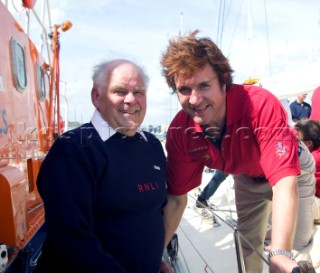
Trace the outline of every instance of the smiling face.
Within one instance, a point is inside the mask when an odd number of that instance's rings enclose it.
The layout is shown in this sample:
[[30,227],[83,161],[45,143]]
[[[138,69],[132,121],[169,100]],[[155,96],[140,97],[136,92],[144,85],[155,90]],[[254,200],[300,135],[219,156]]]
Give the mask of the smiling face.
[[146,113],[146,90],[144,81],[137,67],[130,63],[123,63],[116,66],[110,73],[109,81],[92,89],[92,101],[97,110],[99,111],[102,117],[111,127],[119,132],[128,136],[133,136],[143,121]]
[[213,70],[209,64],[204,67],[204,68],[196,70],[191,77],[184,77],[180,76],[175,79],[175,83],[177,88],[177,92],[180,103],[185,112],[187,112],[193,119],[197,123],[202,126],[217,127],[222,128],[225,121],[226,107],[226,90],[225,85],[220,85],[217,75]]

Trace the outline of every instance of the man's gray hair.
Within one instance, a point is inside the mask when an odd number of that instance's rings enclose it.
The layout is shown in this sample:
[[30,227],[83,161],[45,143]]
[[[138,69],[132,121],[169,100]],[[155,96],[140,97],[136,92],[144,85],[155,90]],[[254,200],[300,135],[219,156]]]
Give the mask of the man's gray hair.
[[146,73],[142,65],[136,64],[135,62],[125,59],[114,59],[112,60],[104,61],[94,66],[93,71],[92,79],[94,85],[103,86],[109,81],[110,73],[115,68],[119,65],[124,63],[128,63],[131,64],[137,68],[143,80],[146,89],[147,89],[149,82],[149,77]]

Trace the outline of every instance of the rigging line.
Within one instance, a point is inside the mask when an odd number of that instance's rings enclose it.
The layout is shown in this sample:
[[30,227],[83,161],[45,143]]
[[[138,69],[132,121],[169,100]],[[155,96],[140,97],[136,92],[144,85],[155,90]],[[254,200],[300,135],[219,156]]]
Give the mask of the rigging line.
[[188,272],[190,273],[190,269],[188,265],[187,261],[183,252],[179,244],[179,251],[180,251],[185,265]]
[[183,228],[180,225],[179,228],[185,236],[186,238],[189,242],[193,248],[197,253],[201,259],[205,264],[209,270],[213,273],[214,273],[213,269],[211,268],[201,254],[191,240],[187,235]]
[[265,18],[266,29],[267,45],[268,58],[269,72],[269,76],[271,76],[271,67],[270,50],[270,46],[269,35],[268,20],[267,15],[266,0],[264,0],[264,4]]
[[12,2],[12,5],[16,12],[20,14],[22,14],[23,8],[23,7],[22,5],[20,11],[17,6],[18,5],[16,5],[14,0],[10,1]]
[[[205,207],[204,210],[210,214],[218,218],[227,225],[234,230],[236,229],[241,238],[245,241],[256,254],[268,265],[269,265],[269,263],[267,259],[257,251],[255,247],[243,236],[237,228],[237,227],[231,224],[213,211],[212,210]],[[193,200],[193,201],[197,202],[195,198],[190,194],[188,194]]]
[[[219,2],[219,8],[217,20],[216,40],[216,44],[220,47],[222,46],[222,41],[224,29],[224,27],[228,17],[228,15],[230,11],[231,4],[230,3],[229,9],[227,13],[227,15],[225,18],[226,2],[221,0]],[[223,1],[223,5],[222,7],[222,3]]]
[[224,26],[223,24],[224,20],[225,10],[225,1],[223,1],[223,6],[222,17],[220,21],[221,21],[220,33],[219,42],[219,47],[223,46],[222,45],[223,30]]
[[[232,208],[231,207],[232,200],[235,200],[235,194],[236,193],[232,194],[231,188],[234,188],[234,184],[231,184],[229,179],[228,183],[229,181],[229,188],[227,190],[226,194],[229,206],[229,208]],[[233,216],[231,210],[232,209],[230,209],[229,216],[231,218],[228,218],[233,220]],[[235,213],[237,213],[236,211]]]
[[[223,21],[222,28],[222,33],[224,30],[224,26],[226,25],[230,12],[233,0],[231,0],[230,4],[229,5],[228,10],[226,14],[225,20]],[[222,39],[222,34],[221,36],[221,41]]]
[[[226,224],[231,228],[233,229],[235,228],[234,225],[232,225],[227,221],[220,216],[215,213],[213,213],[215,212],[205,207],[204,209],[205,211],[210,213],[211,215],[215,216],[220,219],[220,220]],[[187,195],[192,198],[194,202],[197,202],[196,198],[195,198],[190,194]]]
[[222,212],[227,212],[236,213],[236,210],[226,209],[220,209],[212,208],[213,211]]
[[[231,1],[228,7],[227,8],[226,16],[224,16],[223,24],[223,28],[226,23],[230,13],[232,2],[234,0],[231,0]],[[225,7],[227,5],[224,5],[224,9]]]
[[221,4],[222,0],[220,0],[219,3],[219,7],[217,19],[217,23],[216,34],[216,44],[219,45],[219,40],[220,26],[221,8]]
[[269,266],[270,264],[268,260],[260,253],[257,251],[255,247],[253,247],[253,246],[238,230],[238,233],[242,239],[242,240],[246,241],[246,242],[257,255]]
[[231,46],[233,45],[233,39],[235,35],[236,30],[239,24],[239,21],[243,5],[244,0],[242,0],[241,4],[237,18],[235,26],[231,36],[230,45],[227,52],[227,55],[230,55]]

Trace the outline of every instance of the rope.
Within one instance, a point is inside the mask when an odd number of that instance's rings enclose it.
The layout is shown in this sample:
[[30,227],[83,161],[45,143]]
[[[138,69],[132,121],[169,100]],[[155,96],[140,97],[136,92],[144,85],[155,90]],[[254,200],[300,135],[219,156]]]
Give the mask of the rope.
[[229,47],[227,51],[227,55],[230,55],[231,47],[233,45],[233,41],[235,34],[236,31],[238,26],[239,26],[239,21],[242,10],[242,8],[244,0],[242,0],[238,15],[236,21],[235,26],[234,24],[234,29],[233,29],[230,41]]
[[180,251],[185,265],[188,272],[190,273],[191,272],[185,257],[181,248],[180,247],[179,245],[179,251]]
[[[214,212],[219,210],[215,209],[215,211],[214,211],[205,207],[204,210],[209,213],[214,217],[216,217],[220,219],[220,220],[231,228],[234,229],[236,229],[236,226],[232,224],[228,221],[224,219],[216,213]],[[241,239],[245,241],[258,256],[269,266],[269,262],[263,255],[259,253],[249,241],[238,231],[237,231],[241,238]],[[196,201],[196,199],[190,194],[187,195],[190,197],[195,203]],[[232,211],[230,210],[224,210],[227,211]]]
[[[231,2],[229,5],[227,12],[226,11],[226,1],[223,1],[220,0],[219,7],[218,15],[217,20],[216,40],[216,44],[220,47],[222,46],[223,35],[224,29],[228,19],[230,12],[233,0],[231,0]],[[223,6],[222,7],[222,2],[223,2]]]
[[204,270],[208,273],[206,270],[207,267],[210,271],[210,272],[214,273],[214,272],[211,268],[207,263],[206,261],[198,250],[195,246],[191,240],[187,235],[183,228],[180,225],[179,228],[183,233],[193,248],[197,253],[201,259],[205,264],[206,266]]
[[[220,216],[218,214],[214,213],[212,209],[207,209],[209,208],[204,207],[204,211],[208,212],[210,214],[214,217],[216,217],[227,225],[231,228],[233,229],[234,227],[234,225],[230,224],[229,221],[227,221]],[[192,197],[191,198],[194,202],[198,202],[197,201],[191,194],[188,194],[188,197]],[[214,209],[214,211],[219,211],[218,209]],[[223,210],[228,212],[231,210]]]
[[23,10],[23,6],[22,5],[20,10],[19,10],[16,5],[14,0],[11,1],[12,3],[13,8],[17,11],[16,12],[20,14]]

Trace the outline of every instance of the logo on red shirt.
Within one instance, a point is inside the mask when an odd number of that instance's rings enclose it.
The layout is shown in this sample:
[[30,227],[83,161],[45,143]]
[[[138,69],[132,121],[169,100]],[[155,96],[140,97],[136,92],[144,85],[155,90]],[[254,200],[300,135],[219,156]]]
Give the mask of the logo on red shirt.
[[275,144],[276,151],[276,155],[278,158],[282,158],[283,156],[287,156],[288,154],[288,147],[287,145],[283,145],[281,142],[277,142],[279,143]]

